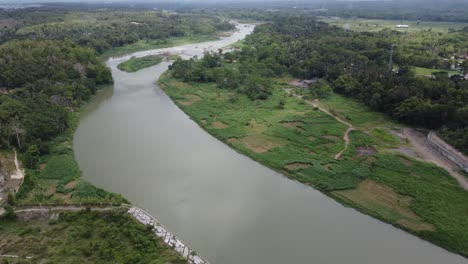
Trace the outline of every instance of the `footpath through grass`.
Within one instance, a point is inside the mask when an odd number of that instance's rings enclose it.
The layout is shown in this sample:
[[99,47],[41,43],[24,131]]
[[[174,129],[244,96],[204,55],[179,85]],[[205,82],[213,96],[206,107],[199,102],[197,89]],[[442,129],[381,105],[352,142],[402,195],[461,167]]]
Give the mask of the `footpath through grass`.
[[[18,255],[23,259],[4,258],[0,257],[1,263],[46,263],[50,264],[75,263],[146,263],[150,264],[179,263],[188,263],[179,254],[165,245],[144,225],[136,221],[122,210],[101,212],[92,211],[72,212],[62,212],[57,220],[47,220],[34,217],[23,220],[12,220],[0,219],[0,236],[1,254]],[[26,257],[33,257],[29,260],[23,258]]]
[[459,254],[468,256],[468,195],[446,171],[432,164],[422,162],[399,153],[397,149],[408,147],[406,141],[396,136],[395,130],[399,127],[380,113],[373,112],[357,102],[337,95],[321,102],[323,106],[352,123],[358,129],[350,134],[351,143],[348,149],[338,161],[333,158],[344,146],[342,137],[347,127],[321,111],[315,110],[301,99],[287,95],[283,88],[290,87],[287,82],[278,80],[271,96],[265,101],[251,101],[245,96],[232,91],[217,88],[211,83],[201,83],[189,84],[178,81],[166,73],[159,81],[161,87],[175,102],[184,111],[205,130],[240,152],[282,173],[288,177],[315,188],[343,203],[408,231]]
[[135,72],[145,68],[153,66],[159,64],[164,59],[160,56],[154,55],[150,55],[138,58],[134,57],[124,62],[120,63],[117,67],[119,69],[123,71],[130,72]]

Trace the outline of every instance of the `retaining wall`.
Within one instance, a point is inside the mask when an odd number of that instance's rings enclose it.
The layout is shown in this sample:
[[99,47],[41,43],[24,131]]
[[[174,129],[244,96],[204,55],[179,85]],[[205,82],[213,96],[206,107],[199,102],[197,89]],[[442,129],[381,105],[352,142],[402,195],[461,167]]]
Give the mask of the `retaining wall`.
[[175,236],[170,233],[167,228],[166,228],[161,224],[155,218],[145,211],[137,207],[129,207],[128,213],[134,217],[138,221],[148,226],[148,225],[153,227],[152,230],[156,236],[160,238],[165,244],[174,249],[180,254],[184,257],[188,259],[189,263],[194,264],[208,264],[208,262],[187,246],[182,242]]
[[468,173],[468,160],[463,154],[452,147],[440,138],[434,132],[430,132],[427,137],[427,141],[430,146],[436,151],[461,168],[466,172]]

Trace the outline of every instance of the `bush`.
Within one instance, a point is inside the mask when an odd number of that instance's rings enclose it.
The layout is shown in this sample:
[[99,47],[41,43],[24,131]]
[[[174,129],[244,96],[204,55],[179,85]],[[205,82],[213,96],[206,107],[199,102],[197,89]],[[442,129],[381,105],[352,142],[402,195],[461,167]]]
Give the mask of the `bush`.
[[79,177],[80,176],[80,172],[75,160],[71,155],[66,155],[62,155],[52,156],[47,163],[42,173],[42,177],[49,179],[56,179],[61,180],[67,183]]

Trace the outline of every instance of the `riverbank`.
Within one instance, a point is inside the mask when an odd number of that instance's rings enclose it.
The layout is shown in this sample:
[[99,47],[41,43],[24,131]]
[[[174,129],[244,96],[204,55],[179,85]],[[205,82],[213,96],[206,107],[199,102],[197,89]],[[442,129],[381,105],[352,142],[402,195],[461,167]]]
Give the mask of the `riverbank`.
[[[396,152],[395,149],[405,148],[407,143],[392,135],[395,124],[385,119],[380,113],[371,112],[352,100],[336,99],[336,94],[330,100],[320,102],[325,106],[334,105],[333,112],[340,114],[357,129],[349,133],[350,142],[349,147],[338,160],[333,159],[345,146],[342,138],[347,127],[324,113],[315,110],[312,106],[297,98],[287,96],[283,89],[288,86],[287,82],[278,81],[271,97],[264,101],[251,101],[244,96],[237,95],[238,99],[234,104],[228,99],[234,96],[233,92],[215,88],[215,84],[200,83],[192,84],[182,83],[165,74],[159,81],[160,86],[180,108],[205,130],[238,151],[269,167],[278,171],[290,178],[319,190],[340,202],[416,235],[461,255],[468,256],[468,239],[467,220],[462,212],[468,211],[468,195],[446,171],[432,164],[425,163]],[[285,101],[284,107],[279,107],[280,99]],[[345,112],[336,101],[342,101]]]
[[[96,202],[119,203],[129,203],[121,195],[108,192],[92,185],[81,178],[81,173],[74,158],[72,143],[74,132],[79,123],[81,113],[88,104],[84,103],[74,111],[69,113],[69,126],[65,132],[48,142],[48,154],[39,156],[39,168],[36,170],[27,170],[22,187],[19,190],[16,195],[16,203],[21,204],[35,204],[40,203],[44,204],[51,203],[55,204],[60,203],[91,203]],[[112,86],[104,86],[99,88],[96,94],[90,100],[112,88]]]
[[187,259],[183,257],[170,246],[165,244],[149,231],[148,227],[138,221],[127,212],[128,208],[101,209],[87,209],[63,210],[51,211],[47,209],[42,211],[38,210],[33,211],[23,210],[17,212],[18,220],[0,219],[0,243],[2,250],[0,260],[5,261],[12,261],[21,260],[27,263],[74,263],[78,262],[91,263],[150,263],[157,261],[164,263],[188,263]]
[[112,48],[108,50],[101,55],[102,58],[106,59],[110,57],[116,57],[125,55],[141,51],[146,51],[156,49],[166,48],[194,43],[200,43],[220,39],[215,35],[195,35],[191,36],[179,37],[174,37],[162,40],[141,40],[133,44],[130,44],[119,47]]

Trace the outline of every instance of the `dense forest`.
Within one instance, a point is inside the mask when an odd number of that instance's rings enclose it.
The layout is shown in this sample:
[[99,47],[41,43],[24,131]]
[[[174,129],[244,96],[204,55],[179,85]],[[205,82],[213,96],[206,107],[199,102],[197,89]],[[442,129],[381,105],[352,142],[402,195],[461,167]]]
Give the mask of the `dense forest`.
[[181,14],[165,11],[131,11],[117,9],[84,11],[80,9],[70,9],[45,7],[43,8],[19,9],[13,11],[0,9],[0,43],[15,39],[54,40],[66,40],[77,44],[95,49],[98,53],[102,53],[112,47],[119,47],[140,41],[157,40],[163,41],[172,37],[180,37],[192,35],[211,35],[221,31],[234,29],[232,24],[217,17],[188,14]]
[[22,150],[32,146],[40,147],[45,146],[44,143],[65,131],[69,125],[69,113],[86,101],[96,92],[99,86],[112,83],[112,78],[109,70],[97,57],[93,50],[85,48],[64,41],[13,41],[0,46],[0,83],[2,96],[0,96],[0,147],[9,147],[14,146]]
[[[227,21],[216,17],[194,14],[179,14],[167,11],[114,8],[93,9],[85,5],[50,5],[39,7],[20,9],[0,9],[0,149],[14,147],[26,153],[26,167],[33,169],[38,166],[38,157],[48,153],[49,141],[66,131],[74,122],[72,114],[101,87],[112,83],[112,77],[109,70],[98,56],[111,48],[124,46],[138,42],[152,41],[163,42],[173,37],[198,36],[212,36],[221,31],[231,30],[234,26]],[[29,153],[36,157],[31,160]]]
[[[443,58],[455,53],[464,53],[468,44],[468,29],[445,34],[415,33],[411,37],[407,34],[389,30],[374,33],[346,31],[317,21],[311,16],[275,16],[272,23],[258,26],[253,34],[247,37],[242,50],[224,54],[208,54],[202,60],[177,61],[172,67],[174,76],[189,82],[217,82],[219,87],[227,89],[235,89],[246,94],[252,99],[264,99],[270,94],[268,78],[289,75],[302,79],[320,78],[333,88],[335,92],[356,98],[378,111],[383,111],[398,120],[410,125],[442,130],[444,136],[456,146],[466,152],[468,151],[468,82],[461,74],[450,76],[446,73],[437,73],[440,69],[449,67]],[[431,77],[415,75],[413,66],[434,68],[435,74]],[[241,65],[234,67],[221,63],[222,58],[229,62],[239,61]],[[324,89],[323,85],[318,87],[315,85],[310,88],[311,94],[316,94],[318,89]],[[463,72],[467,74],[468,66],[465,60]]]

